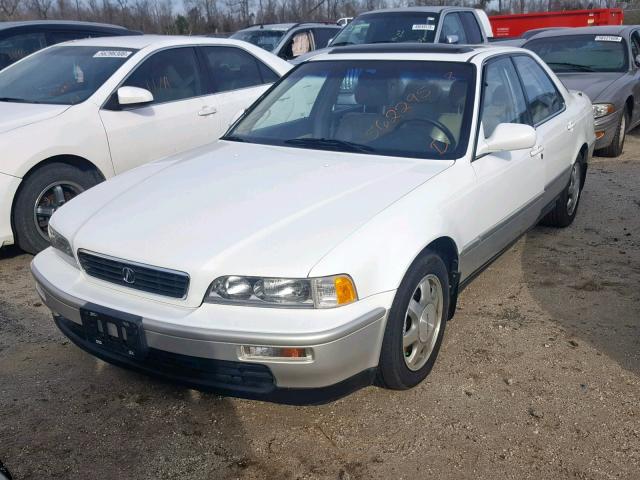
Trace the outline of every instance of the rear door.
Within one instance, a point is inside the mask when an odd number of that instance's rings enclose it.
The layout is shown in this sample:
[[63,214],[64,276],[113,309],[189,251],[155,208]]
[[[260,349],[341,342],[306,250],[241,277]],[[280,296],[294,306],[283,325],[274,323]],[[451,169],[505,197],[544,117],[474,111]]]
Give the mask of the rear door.
[[528,103],[533,125],[536,129],[540,151],[545,171],[545,195],[546,203],[551,202],[565,186],[569,178],[570,167],[576,153],[575,124],[574,120],[577,116],[577,112],[569,110],[563,97],[545,70],[530,55],[516,55],[513,59],[521,80]]
[[204,109],[216,117],[220,129],[211,136],[211,141],[221,136],[240,111],[245,109],[263,93],[279,76],[260,60],[241,48],[228,46],[203,46],[198,48],[208,75],[207,94]]
[[219,127],[203,121],[203,117],[199,115],[202,110],[205,91],[201,68],[193,47],[177,47],[163,50],[153,53],[139,64],[122,85],[142,88],[150,91],[154,97],[153,103],[136,106],[120,108],[117,102],[117,91],[113,94],[106,106],[99,112],[106,131],[115,171],[119,173],[139,165],[204,144]]
[[[469,217],[469,229],[478,235],[471,243],[463,247],[461,262],[463,278],[483,266],[534,223],[541,209],[540,203],[544,186],[544,171],[540,156],[532,149],[491,153],[475,159],[471,165],[476,177],[476,188],[469,194],[468,203],[476,214]],[[489,138],[499,124],[506,123],[531,124],[524,92],[510,56],[500,56],[486,63],[483,70],[481,120],[479,135]]]

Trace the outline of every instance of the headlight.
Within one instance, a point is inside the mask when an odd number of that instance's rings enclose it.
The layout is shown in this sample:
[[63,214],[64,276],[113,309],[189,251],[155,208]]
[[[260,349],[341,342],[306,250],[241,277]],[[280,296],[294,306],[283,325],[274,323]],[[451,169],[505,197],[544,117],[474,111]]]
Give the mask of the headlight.
[[602,104],[592,104],[593,115],[596,119],[610,114],[615,111],[615,107],[613,104],[606,103]]
[[327,277],[298,279],[286,278],[271,278],[236,276],[223,276],[214,280],[209,289],[205,298],[205,302],[227,304],[259,306],[270,306],[308,308],[331,308],[351,303],[357,300],[357,293],[352,279],[347,275],[338,275]]
[[50,241],[52,247],[73,258],[74,258],[72,249],[70,244],[68,240],[63,236],[57,232],[49,224],[48,229],[48,233]]

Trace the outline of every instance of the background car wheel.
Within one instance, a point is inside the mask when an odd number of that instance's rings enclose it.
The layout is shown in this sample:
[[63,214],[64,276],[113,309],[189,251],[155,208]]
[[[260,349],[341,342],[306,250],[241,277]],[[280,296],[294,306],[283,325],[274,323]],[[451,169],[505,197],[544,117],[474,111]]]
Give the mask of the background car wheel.
[[557,227],[567,227],[572,223],[577,213],[583,182],[583,170],[585,167],[582,160],[582,155],[573,163],[569,183],[562,192],[559,197],[553,210],[547,214],[541,223],[548,226]]
[[420,383],[431,371],[438,353],[443,338],[449,306],[449,276],[444,262],[437,254],[427,251],[414,262],[405,276],[396,294],[387,322],[381,353],[378,371],[378,381],[382,386],[393,389],[408,389]]
[[622,154],[626,135],[626,130],[629,123],[629,115],[627,109],[625,108],[618,122],[616,133],[610,145],[598,151],[599,155],[607,157],[617,157]]
[[29,253],[35,254],[44,249],[49,245],[47,229],[49,219],[54,212],[65,203],[83,191],[99,183],[100,177],[95,171],[85,170],[63,163],[50,163],[36,170],[25,179],[14,201],[13,218],[14,231],[18,246]]

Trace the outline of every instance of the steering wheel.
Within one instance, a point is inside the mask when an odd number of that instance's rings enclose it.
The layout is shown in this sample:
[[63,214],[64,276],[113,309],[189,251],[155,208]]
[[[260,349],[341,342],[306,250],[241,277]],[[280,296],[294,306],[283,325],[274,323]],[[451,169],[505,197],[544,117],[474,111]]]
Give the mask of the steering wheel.
[[454,149],[457,143],[453,134],[445,125],[438,121],[430,119],[424,118],[409,118],[411,119],[401,120],[396,128],[403,128],[412,123],[420,123],[427,124],[431,126],[435,126],[438,130],[442,131],[449,141],[449,143]]

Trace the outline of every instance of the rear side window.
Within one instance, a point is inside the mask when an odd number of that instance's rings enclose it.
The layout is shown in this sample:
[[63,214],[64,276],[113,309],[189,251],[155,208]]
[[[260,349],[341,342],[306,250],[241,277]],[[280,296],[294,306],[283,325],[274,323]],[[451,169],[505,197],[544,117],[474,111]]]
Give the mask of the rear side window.
[[522,80],[528,101],[532,119],[534,125],[541,123],[564,108],[564,100],[552,81],[544,70],[533,58],[523,55],[514,57],[514,61]]
[[486,139],[491,135],[497,126],[502,123],[512,123],[529,124],[526,100],[514,66],[509,57],[503,57],[488,64],[485,68],[482,99],[482,110],[481,119]]
[[16,34],[0,40],[0,69],[4,68],[9,65],[38,50],[46,47],[46,41],[45,34],[41,32],[25,33]]
[[240,48],[230,47],[201,47],[213,81],[212,91],[217,93],[251,87],[275,81],[277,77],[269,68],[250,54]]
[[164,50],[154,54],[143,62],[126,81],[123,85],[148,89],[154,96],[154,103],[163,103],[191,98],[203,95],[202,83],[194,48],[187,47]]
[[471,44],[478,44],[483,42],[483,39],[481,31],[475,16],[472,12],[460,12],[459,14],[463,24],[467,38],[467,42]]
[[333,38],[337,33],[340,29],[318,28],[313,30],[315,43],[315,48],[318,49],[325,48],[328,44],[329,40]]
[[464,27],[458,13],[449,13],[444,17],[440,38],[440,43],[447,43],[447,37],[453,36],[457,36],[457,43],[462,44],[468,43]]

